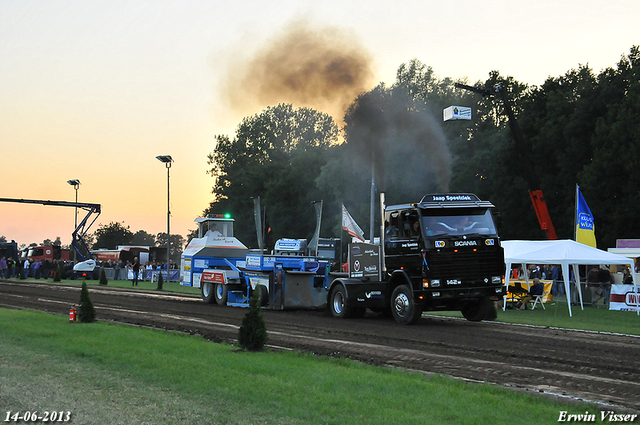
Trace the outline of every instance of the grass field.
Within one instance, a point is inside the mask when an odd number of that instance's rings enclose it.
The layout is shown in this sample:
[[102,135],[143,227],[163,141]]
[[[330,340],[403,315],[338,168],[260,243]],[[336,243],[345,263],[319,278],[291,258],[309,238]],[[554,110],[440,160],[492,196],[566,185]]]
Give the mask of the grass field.
[[560,411],[567,410],[571,413],[597,412],[596,407],[576,404],[567,405],[489,385],[466,383],[438,376],[428,376],[366,365],[347,360],[323,358],[292,352],[243,353],[232,346],[208,342],[201,337],[99,322],[90,324],[70,323],[65,315],[53,315],[41,312],[0,309],[0,412],[53,411],[70,412],[74,424],[273,424],[471,424],[556,423]]

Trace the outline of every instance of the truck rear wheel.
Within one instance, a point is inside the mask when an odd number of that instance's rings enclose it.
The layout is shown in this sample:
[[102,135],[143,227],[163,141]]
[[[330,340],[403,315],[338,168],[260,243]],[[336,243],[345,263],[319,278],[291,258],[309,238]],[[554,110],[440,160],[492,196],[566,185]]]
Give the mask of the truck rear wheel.
[[415,324],[421,318],[422,312],[420,308],[415,304],[411,288],[407,285],[400,285],[394,289],[391,299],[391,311],[394,318],[398,323],[405,325]]
[[489,297],[484,297],[476,301],[468,302],[462,306],[461,311],[464,317],[469,321],[474,321],[474,322],[491,319],[492,302]]
[[346,290],[342,284],[337,284],[333,289],[331,293],[329,305],[333,317],[340,318],[346,318],[350,316],[349,311],[347,304]]
[[206,282],[202,282],[201,285],[201,290],[202,298],[205,303],[215,303],[214,286],[212,283]]
[[263,307],[268,305],[269,299],[269,295],[267,287],[263,285],[258,285],[258,286],[260,293],[260,305]]
[[227,301],[227,286],[223,284],[217,283],[215,286],[214,292],[215,298],[215,302],[219,305],[226,305]]

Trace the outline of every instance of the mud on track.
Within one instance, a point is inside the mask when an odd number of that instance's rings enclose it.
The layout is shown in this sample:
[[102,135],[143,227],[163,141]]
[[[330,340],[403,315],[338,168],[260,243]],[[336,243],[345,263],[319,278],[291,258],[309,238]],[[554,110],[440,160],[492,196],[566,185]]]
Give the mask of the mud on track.
[[[324,311],[264,311],[263,316],[267,326],[270,347],[297,350],[323,355],[346,357],[368,363],[402,368],[427,373],[436,373],[472,381],[486,382],[554,397],[594,401],[637,411],[640,407],[640,369],[638,365],[640,338],[628,336],[484,322],[477,323],[455,319],[425,316],[414,326],[401,326],[391,319],[368,313],[363,319],[337,320]],[[213,341],[236,343],[239,326],[245,314],[245,309],[204,304],[198,296],[179,294],[149,292],[107,287],[89,287],[90,294],[100,320],[174,330],[201,335]],[[0,308],[27,308],[68,315],[70,306],[79,300],[80,287],[50,283],[0,281]]]

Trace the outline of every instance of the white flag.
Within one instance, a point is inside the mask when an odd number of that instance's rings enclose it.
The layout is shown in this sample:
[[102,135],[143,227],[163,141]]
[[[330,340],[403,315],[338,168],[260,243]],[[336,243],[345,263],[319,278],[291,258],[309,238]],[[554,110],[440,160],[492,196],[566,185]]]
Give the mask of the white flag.
[[363,242],[365,241],[364,237],[364,233],[362,230],[348,212],[344,205],[342,205],[342,229],[348,232],[352,236]]

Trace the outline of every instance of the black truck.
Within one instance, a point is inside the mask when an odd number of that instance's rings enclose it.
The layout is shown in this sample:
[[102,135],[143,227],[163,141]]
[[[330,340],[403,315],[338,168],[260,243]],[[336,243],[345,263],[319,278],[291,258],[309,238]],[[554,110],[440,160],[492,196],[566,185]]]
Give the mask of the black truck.
[[375,311],[388,312],[401,324],[412,324],[418,321],[423,311],[459,310],[468,321],[490,320],[494,311],[491,303],[504,295],[503,279],[505,270],[504,255],[492,212],[494,205],[468,193],[427,194],[419,203],[395,205],[384,208],[384,236],[381,245],[351,244],[349,254],[349,277],[338,276],[330,283],[328,304],[332,314],[337,317],[360,316],[369,308]]

